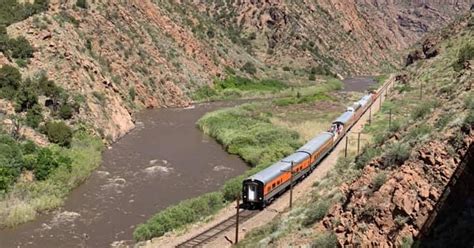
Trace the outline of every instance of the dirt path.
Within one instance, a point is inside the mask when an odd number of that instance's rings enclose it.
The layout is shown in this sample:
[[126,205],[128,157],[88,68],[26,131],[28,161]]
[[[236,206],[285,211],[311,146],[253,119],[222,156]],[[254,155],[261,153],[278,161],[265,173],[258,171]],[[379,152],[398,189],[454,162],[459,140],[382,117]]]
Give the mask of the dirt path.
[[[206,223],[198,223],[189,228],[184,232],[168,234],[162,237],[147,241],[143,246],[149,248],[173,247],[208,229],[235,214],[235,208],[234,204],[230,204],[229,206],[222,210],[210,221]],[[310,191],[314,182],[323,178],[336,163],[339,156],[343,154],[345,143],[343,139],[335,148],[333,152],[320,163],[311,175],[294,187],[293,196],[294,201],[300,198]],[[287,192],[277,199],[268,207],[250,219],[240,225],[239,239],[242,239],[253,229],[264,225],[268,223],[280,213],[288,210],[289,196],[289,192]],[[368,122],[370,113],[373,114],[379,111],[381,105],[379,101],[385,101],[385,93],[384,91],[372,106],[372,110],[365,113],[354,125],[349,133],[359,132],[362,131],[364,125]],[[226,236],[233,241],[235,234],[235,230],[230,230],[220,235],[211,242],[206,244],[205,247],[213,247],[217,248],[230,247],[230,242],[226,240]],[[392,76],[389,80],[389,90],[393,87],[394,80]]]

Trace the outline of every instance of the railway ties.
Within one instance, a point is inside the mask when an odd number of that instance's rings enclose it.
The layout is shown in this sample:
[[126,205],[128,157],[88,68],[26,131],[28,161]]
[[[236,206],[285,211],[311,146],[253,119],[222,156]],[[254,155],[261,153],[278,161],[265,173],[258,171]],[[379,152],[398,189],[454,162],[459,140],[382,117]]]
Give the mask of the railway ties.
[[[230,229],[235,226],[236,222],[236,216],[234,215],[219,223],[207,230],[178,245],[175,247],[179,248],[198,247],[203,247],[207,243],[213,240],[220,234]],[[260,211],[252,210],[243,210],[239,212],[239,223],[242,223],[257,214]]]

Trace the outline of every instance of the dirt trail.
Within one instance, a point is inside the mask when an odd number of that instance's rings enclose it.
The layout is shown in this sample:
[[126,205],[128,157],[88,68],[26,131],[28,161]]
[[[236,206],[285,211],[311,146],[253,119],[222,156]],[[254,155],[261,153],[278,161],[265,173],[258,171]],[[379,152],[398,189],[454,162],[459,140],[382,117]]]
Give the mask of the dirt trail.
[[[185,233],[180,232],[169,234],[159,238],[154,239],[145,243],[143,246],[149,248],[154,247],[173,247],[191,238],[212,227],[218,223],[230,217],[235,214],[235,205],[231,204],[222,210],[210,221],[206,223],[200,223],[188,228]],[[307,193],[311,189],[314,182],[323,178],[336,163],[339,156],[343,154],[345,144],[343,139],[335,148],[333,152],[326,157],[308,177],[294,187],[293,196],[293,200],[296,201]],[[289,192],[286,192],[265,209],[249,220],[240,224],[239,238],[242,239],[253,229],[264,225],[268,223],[280,213],[288,210]],[[370,111],[372,115],[379,111],[381,105],[379,101],[385,101],[385,93],[384,91],[372,106],[372,110],[365,113],[354,125],[349,133],[360,132],[369,119]],[[211,242],[206,244],[205,247],[213,247],[217,248],[230,247],[230,243],[225,237],[233,240],[235,236],[235,230],[230,230],[220,235]],[[388,89],[393,88],[394,78],[390,77]]]

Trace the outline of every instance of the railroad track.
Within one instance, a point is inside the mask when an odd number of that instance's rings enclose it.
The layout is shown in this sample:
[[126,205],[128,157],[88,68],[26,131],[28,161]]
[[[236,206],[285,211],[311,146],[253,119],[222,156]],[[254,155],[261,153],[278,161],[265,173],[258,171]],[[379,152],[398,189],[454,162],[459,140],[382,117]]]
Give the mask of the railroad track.
[[[179,248],[196,247],[201,247],[215,238],[220,234],[230,229],[235,226],[236,222],[236,216],[234,215],[219,223],[207,230],[178,245],[175,247]],[[239,223],[242,223],[256,215],[261,211],[255,210],[241,210],[239,213]]]

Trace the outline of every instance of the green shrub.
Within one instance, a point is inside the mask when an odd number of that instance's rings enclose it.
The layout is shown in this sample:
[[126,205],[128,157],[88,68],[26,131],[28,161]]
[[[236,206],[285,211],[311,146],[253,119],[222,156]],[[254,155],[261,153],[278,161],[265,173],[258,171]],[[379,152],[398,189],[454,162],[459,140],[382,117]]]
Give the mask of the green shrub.
[[55,143],[61,146],[66,146],[66,147],[70,146],[72,138],[73,133],[71,128],[63,122],[59,122],[47,122],[44,127],[44,132],[47,136],[49,141],[53,143]]
[[88,5],[87,0],[77,0],[76,2],[76,6],[83,9],[87,9],[88,7]]
[[26,68],[28,65],[28,61],[25,59],[16,59],[15,61],[18,66],[22,68]]
[[222,194],[218,193],[210,193],[205,195],[191,199],[183,201],[176,205],[165,209],[156,214],[144,224],[140,224],[134,231],[133,236],[136,241],[142,241],[150,239],[154,237],[159,237],[174,229],[183,227],[185,225],[201,219],[215,212],[223,206]]
[[42,12],[48,9],[49,4],[49,0],[36,0],[32,3],[23,1],[23,3],[19,1],[15,0],[2,0],[0,6],[0,25],[8,26],[13,23],[21,21],[31,16]]
[[24,164],[22,157],[22,152],[17,142],[7,135],[0,133],[0,193],[7,191],[10,187],[16,180],[20,174],[22,168]]
[[380,189],[381,186],[386,182],[387,176],[385,172],[379,172],[373,179],[372,181],[373,189],[374,192]]
[[252,62],[246,62],[241,68],[241,70],[252,75],[253,75],[257,72],[257,68],[255,66]]
[[26,116],[26,125],[27,125],[33,128],[37,128],[39,125],[43,120],[42,107],[39,105],[37,104],[32,107],[33,108],[28,109]]
[[463,47],[460,50],[458,54],[458,58],[456,62],[455,62],[453,66],[456,71],[459,71],[463,69],[464,67],[464,63],[470,60],[474,60],[474,45],[470,43],[468,44],[467,44]]
[[316,239],[313,242],[311,246],[313,248],[334,248],[339,246],[338,239],[337,241],[337,236],[332,232],[325,232],[325,233],[318,235]]
[[0,70],[0,97],[3,98],[11,100],[15,98],[16,94],[16,92],[20,86],[21,84],[21,73],[15,67],[8,65],[4,65]]
[[413,119],[417,120],[420,119],[424,118],[425,116],[431,112],[432,106],[433,104],[430,102],[423,102],[416,106],[411,115]]
[[66,120],[71,119],[74,113],[74,111],[71,105],[67,103],[62,105],[61,105],[59,109],[59,115],[62,119]]
[[316,79],[316,78],[315,74],[309,74],[308,80],[313,81],[317,80]]
[[38,94],[37,85],[29,79],[28,79],[23,82],[19,88],[16,96],[15,107],[16,111],[19,112],[30,109],[31,108],[38,103]]
[[54,151],[48,148],[41,148],[38,152],[34,161],[31,162],[30,167],[34,172],[36,180],[43,180],[47,179],[50,174],[55,170],[60,167],[64,167],[70,171],[71,167],[72,160],[68,157],[64,156],[58,151]]
[[406,236],[404,237],[403,237],[401,241],[401,246],[399,247],[404,248],[411,248],[413,245],[414,241],[412,237],[410,236]]
[[397,142],[389,146],[384,156],[384,164],[388,166],[396,165],[400,165],[408,159],[410,155],[411,149],[411,147],[407,144],[401,142]]
[[206,85],[199,88],[193,93],[192,98],[192,99],[196,100],[205,99],[210,99],[210,98],[218,95],[217,91],[207,85]]
[[130,87],[129,90],[129,95],[131,100],[134,101],[135,101],[136,94],[135,87]]
[[329,209],[330,205],[329,201],[325,200],[327,201],[321,201],[317,203],[314,207],[309,207],[309,208],[306,214],[306,218],[302,221],[303,226],[308,227],[312,225],[316,222],[322,220],[327,213]]
[[29,42],[26,38],[22,37],[19,37],[15,39],[11,39],[9,42],[9,49],[12,57],[16,59],[27,59],[33,57],[34,48],[31,46]]
[[48,79],[48,77],[44,74],[42,74],[37,80],[39,89],[42,94],[48,97],[55,99],[59,99],[60,96],[63,90],[58,86],[56,85],[54,81]]
[[365,147],[362,152],[356,159],[356,167],[357,169],[361,169],[374,158],[379,155],[380,155],[381,151],[379,148],[369,147]]

